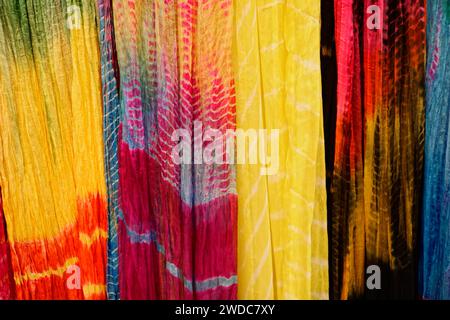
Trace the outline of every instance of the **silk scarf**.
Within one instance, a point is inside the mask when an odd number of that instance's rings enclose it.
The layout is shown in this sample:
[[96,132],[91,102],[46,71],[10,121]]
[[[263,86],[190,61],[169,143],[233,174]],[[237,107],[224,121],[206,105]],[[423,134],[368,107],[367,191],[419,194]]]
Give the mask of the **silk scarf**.
[[421,258],[420,283],[422,299],[450,299],[450,207],[449,203],[450,195],[450,148],[450,113],[450,81],[449,77],[450,63],[450,53],[448,42],[450,35],[450,5],[449,1],[429,0],[427,4],[428,19],[427,28],[427,62],[426,85],[426,115],[425,174],[422,228],[422,238],[423,242]]
[[[415,298],[416,288],[418,223],[421,204],[425,112],[424,105],[425,11],[424,1],[335,0],[335,31],[338,71],[338,88],[335,157],[331,191],[332,210],[331,277],[333,298]],[[366,286],[366,271],[379,270],[381,278],[381,290],[369,290]]]
[[320,49],[320,2],[314,0],[262,1],[251,0],[247,1],[235,1],[235,41],[234,52],[237,95],[237,127],[249,135],[256,130],[259,139],[256,143],[260,147],[255,151],[259,156],[257,163],[246,161],[238,166],[237,182],[239,199],[238,274],[239,279],[238,298],[243,299],[328,299],[328,266],[325,165],[322,111]]
[[[108,185],[110,195],[109,208],[110,227],[108,279],[108,289],[111,298],[130,299],[232,299],[236,297],[236,250],[237,202],[234,164],[223,162],[206,163],[196,148],[204,151],[213,143],[207,133],[210,129],[220,136],[235,128],[235,97],[231,63],[232,7],[230,0],[202,1],[185,0],[147,1],[99,1],[101,46],[106,49],[102,57],[102,76],[104,92],[106,156]],[[214,148],[216,158],[224,157],[225,148]]]
[[[14,284],[13,291],[16,299],[88,299],[105,298],[106,232],[106,191],[104,178],[103,157],[101,92],[99,70],[100,66],[96,24],[96,6],[90,1],[4,0],[0,7],[0,121],[0,182],[3,199],[3,211],[7,228],[7,238],[11,253],[11,261]],[[5,248],[4,243],[0,238],[1,250]]]

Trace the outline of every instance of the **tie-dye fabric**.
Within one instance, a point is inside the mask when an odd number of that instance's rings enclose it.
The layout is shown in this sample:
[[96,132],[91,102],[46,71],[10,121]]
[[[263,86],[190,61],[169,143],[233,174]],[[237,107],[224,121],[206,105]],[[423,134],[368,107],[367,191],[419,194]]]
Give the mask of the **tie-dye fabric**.
[[104,141],[105,165],[105,174],[108,193],[108,232],[109,236],[107,245],[108,249],[107,278],[107,291],[108,299],[116,300],[120,298],[119,286],[118,245],[117,225],[119,213],[119,175],[118,146],[120,115],[120,105],[117,80],[119,76],[114,38],[114,30],[111,0],[98,0],[99,24],[99,37],[101,56],[101,69],[103,101],[103,119]]
[[[446,0],[25,0],[0,0],[0,299],[329,299],[374,299],[450,299],[450,49],[450,2]],[[381,268],[380,290],[369,290],[367,281],[374,267]]]
[[13,283],[13,279],[10,252],[9,244],[7,238],[6,228],[2,206],[2,202],[1,189],[0,190],[0,300],[6,300],[14,298],[13,288],[14,289]]
[[101,118],[102,109],[101,105],[100,66],[96,24],[96,7],[91,1],[1,0],[0,11],[0,180],[8,242],[10,247],[15,299],[84,299],[105,298],[106,232],[106,191],[104,179]]
[[[102,47],[109,46],[108,56],[102,56],[103,87],[107,89],[105,102],[105,132],[108,150],[106,161],[109,165],[109,192],[118,192],[118,198],[111,198],[110,205],[111,227],[117,222],[117,231],[110,227],[110,238],[118,237],[118,261],[115,256],[115,243],[110,241],[109,276],[111,297],[126,299],[231,299],[236,298],[236,223],[237,203],[234,166],[226,164],[201,164],[194,150],[189,158],[193,162],[177,164],[173,157],[173,151],[181,139],[184,146],[193,147],[198,138],[193,133],[211,128],[223,132],[235,129],[235,99],[231,60],[232,5],[230,0],[199,1],[187,0],[165,1],[112,1],[113,7],[106,1],[99,1]],[[114,65],[111,42],[111,22],[114,28],[118,70],[116,77],[120,102],[119,125],[109,111],[117,112],[111,76]],[[119,130],[117,152],[109,134],[115,134]],[[180,128],[186,131],[191,137],[174,137]],[[119,167],[119,177],[115,176],[116,160]],[[200,146],[206,148],[208,143],[205,139]],[[115,280],[118,265],[119,277]]]
[[423,228],[422,232],[423,244],[421,259],[421,294],[423,299],[450,299],[450,148],[450,78],[449,74],[450,66],[450,50],[449,46],[450,30],[450,2],[445,0],[427,0],[428,19],[427,26],[427,48],[426,109],[425,180],[425,185],[423,205]]
[[[320,4],[317,0],[271,1],[235,1],[235,68],[237,92],[237,118],[238,130],[266,130],[266,140],[258,141],[260,147],[265,144],[266,155],[258,149],[259,165],[249,162],[238,166],[239,221],[238,286],[240,299],[328,299],[328,268],[325,167],[322,114],[320,54]],[[279,141],[269,139],[277,129],[279,133]],[[264,175],[261,169],[267,169]]]
[[[331,193],[332,200],[332,290],[334,298],[379,297],[414,298],[416,289],[416,270],[417,230],[421,200],[424,135],[424,78],[425,16],[424,1],[394,0],[336,0],[335,4],[338,74],[338,91],[335,160]],[[379,265],[382,275],[381,290],[366,290],[365,275],[369,265]],[[379,30],[373,16],[378,11],[373,5],[379,8]]]

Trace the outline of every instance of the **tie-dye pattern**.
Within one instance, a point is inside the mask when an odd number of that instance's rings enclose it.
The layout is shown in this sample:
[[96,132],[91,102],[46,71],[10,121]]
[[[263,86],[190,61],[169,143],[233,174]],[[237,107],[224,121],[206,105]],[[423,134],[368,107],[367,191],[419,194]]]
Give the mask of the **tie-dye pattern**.
[[445,0],[427,0],[428,19],[427,26],[427,46],[426,111],[425,178],[425,186],[423,203],[422,236],[423,241],[421,257],[421,267],[420,282],[422,299],[450,299],[450,137],[450,49],[449,45],[450,31],[450,2]]
[[[450,2],[439,0],[0,0],[0,299],[320,299],[335,298],[413,298],[418,292],[423,299],[450,299],[450,210],[449,71]],[[188,140],[194,164],[176,164],[173,160],[174,147],[181,141],[172,134],[181,128],[192,135],[197,131],[200,120],[203,130],[280,129],[279,173],[263,176],[259,165],[197,164],[196,138]],[[367,266],[381,267],[381,290],[367,290]],[[381,9],[381,29],[369,30],[373,7]],[[427,33],[427,60],[425,69],[425,25]],[[212,145],[211,141],[200,141],[204,150]],[[325,192],[325,156],[328,198]],[[76,288],[78,274],[82,285]],[[322,23],[322,48],[319,42]]]
[[[101,93],[99,72],[100,66],[96,25],[96,8],[90,1],[2,0],[0,7],[0,92],[0,184],[2,188],[3,206],[11,255],[15,299],[84,299],[105,298],[106,230],[106,191],[104,178],[101,119]],[[66,20],[73,8],[77,20],[69,27]],[[70,275],[79,276],[80,288]]]
[[[331,217],[332,229],[332,290],[334,298],[376,297],[413,298],[416,292],[417,231],[421,201],[424,135],[424,106],[425,10],[424,1],[398,0],[335,0],[335,7],[338,74],[338,92],[335,159],[331,192],[332,210]],[[367,290],[365,281],[366,267],[376,265],[382,269],[382,290]],[[368,8],[375,4],[380,10],[380,29],[369,29],[367,21],[373,13]]]
[[[234,166],[226,164],[209,165],[203,164],[175,164],[172,158],[172,151],[177,142],[172,141],[172,134],[177,129],[185,129],[193,135],[194,121],[201,121],[204,128],[210,127],[224,132],[235,127],[235,101],[231,62],[231,40],[232,6],[230,0],[210,1],[179,0],[175,1],[114,1],[112,9],[100,13],[113,16],[119,74],[120,119],[118,149],[119,177],[119,210],[110,210],[110,219],[118,219],[119,276],[118,283],[121,299],[232,299],[236,297],[236,219],[237,203]],[[117,119],[106,119],[105,127],[110,128],[108,123]],[[104,67],[103,74],[111,71],[111,67]],[[108,279],[113,280],[114,274],[109,273]],[[101,22],[112,18],[100,17]],[[110,229],[110,236],[114,236],[115,230]],[[105,110],[115,108],[109,105]]]
[[108,253],[107,276],[107,294],[109,299],[115,300],[120,298],[118,277],[119,277],[118,263],[119,264],[117,227],[119,211],[119,173],[118,150],[118,144],[120,117],[120,105],[117,80],[119,75],[117,63],[117,59],[114,41],[114,31],[111,0],[98,0],[99,24],[99,39],[101,55],[101,68],[103,100],[103,117],[104,139],[105,165],[105,173],[108,192]]

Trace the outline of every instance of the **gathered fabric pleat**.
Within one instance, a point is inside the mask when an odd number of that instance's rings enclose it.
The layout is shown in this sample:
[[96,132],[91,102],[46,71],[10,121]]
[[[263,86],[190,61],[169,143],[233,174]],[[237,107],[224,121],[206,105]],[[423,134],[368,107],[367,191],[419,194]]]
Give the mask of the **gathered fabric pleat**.
[[[418,239],[418,225],[420,214],[423,170],[425,114],[424,102],[425,28],[425,1],[395,0],[335,0],[335,30],[338,71],[338,88],[335,157],[331,187],[332,210],[331,217],[332,290],[334,299],[361,298],[413,298],[416,294],[416,283]],[[366,272],[369,266],[377,266],[381,272],[381,290],[366,290]]]
[[426,85],[426,118],[425,171],[422,229],[422,241],[420,277],[421,297],[425,299],[434,299],[439,300],[450,299],[450,169],[450,79],[449,75],[450,67],[450,50],[448,40],[450,36],[450,2],[443,0],[427,0],[427,6],[428,19],[427,24],[427,62]]
[[[95,4],[86,0],[61,1],[39,0],[1,0],[0,11],[0,180],[8,247],[0,238],[1,252],[10,247],[14,299],[105,299],[106,233],[106,193],[103,162],[102,118],[99,51],[97,37],[97,16]],[[3,220],[0,215],[0,229],[4,230]]]
[[250,157],[243,163],[238,163],[237,182],[239,201],[238,272],[239,283],[238,294],[239,299],[328,299],[328,256],[325,161],[323,133],[320,52],[320,2],[313,0],[274,1],[266,0],[234,1],[235,24],[234,50],[237,103],[237,127],[251,136],[254,129],[259,137],[258,162],[252,163]]
[[[100,43],[108,52],[102,60],[105,117],[106,157],[109,192],[114,193],[109,203],[110,230],[108,278],[111,297],[123,299],[235,299],[237,289],[236,262],[237,202],[234,164],[218,162],[208,163],[202,161],[195,148],[207,150],[209,138],[202,139],[202,133],[210,129],[225,136],[226,130],[235,130],[235,98],[231,56],[232,6],[230,0],[208,1],[186,0],[147,1],[99,1],[101,28]],[[217,158],[225,156],[224,148],[217,148],[215,154]],[[182,161],[177,163],[179,153],[173,152],[181,145]],[[118,92],[119,108],[114,90]]]

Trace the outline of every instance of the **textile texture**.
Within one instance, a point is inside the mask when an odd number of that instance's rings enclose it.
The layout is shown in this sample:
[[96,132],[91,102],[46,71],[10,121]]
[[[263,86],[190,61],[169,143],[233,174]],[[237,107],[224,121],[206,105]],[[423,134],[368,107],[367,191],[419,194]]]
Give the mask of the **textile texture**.
[[449,137],[450,131],[450,80],[449,76],[450,64],[450,53],[448,42],[450,35],[450,5],[449,1],[433,0],[428,0],[427,45],[426,101],[426,105],[425,183],[422,226],[421,271],[420,275],[421,297],[425,299],[450,299],[450,208],[449,204],[450,196],[450,141]]
[[[416,294],[416,282],[419,216],[421,205],[424,147],[424,109],[425,10],[424,1],[335,0],[335,6],[337,59],[338,67],[338,88],[335,159],[331,190],[332,204],[331,222],[332,226],[332,282],[334,298],[413,298]],[[382,290],[366,290],[366,268],[373,264],[381,268]],[[381,19],[378,28],[374,15]]]
[[11,261],[9,244],[7,239],[6,228],[2,206],[2,202],[1,189],[0,190],[0,300],[8,300],[14,298],[14,292],[13,279]]
[[[239,130],[266,130],[263,135],[259,134],[259,164],[252,164],[249,159],[238,167],[237,183],[239,198],[238,270],[240,299],[328,299],[328,258],[325,161],[323,134],[320,50],[320,2],[315,0],[275,1],[251,1],[235,1],[235,67],[237,94],[237,124]],[[277,129],[280,135],[278,140],[270,138]]]
[[[112,297],[126,299],[236,299],[236,253],[237,201],[234,166],[226,163],[203,163],[196,150],[195,145],[205,150],[210,143],[200,135],[209,128],[224,133],[235,128],[235,97],[231,63],[232,7],[230,0],[210,1],[178,0],[174,1],[127,1],[99,2],[102,26],[102,46],[108,46],[109,55],[103,57],[103,87],[109,90],[104,101],[107,114],[104,125],[107,138],[107,157],[110,193],[118,191],[117,198],[112,198],[109,204],[110,239],[118,236],[117,243],[110,240],[110,257],[108,272]],[[175,162],[172,151],[181,144],[190,155],[183,154],[184,163]],[[117,110],[114,90],[118,91],[120,110]],[[118,66],[118,73],[112,81],[114,65]],[[119,124],[116,116],[110,115],[108,111],[119,113]],[[181,129],[188,137],[177,136]],[[111,45],[112,24],[115,36]],[[115,257],[116,244],[118,249],[118,261]],[[114,58],[114,45],[118,54]],[[216,157],[225,156],[218,151]],[[119,272],[116,279],[116,266]]]
[[[92,1],[2,0],[0,7],[0,166],[0,182],[3,199],[3,211],[7,229],[7,239],[10,247],[15,299],[88,299],[105,298],[106,233],[106,192],[103,167],[101,94],[99,71],[100,66],[96,24],[96,8]],[[68,23],[67,16],[74,18]],[[2,251],[5,247],[0,238]]]

